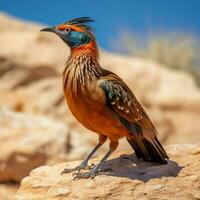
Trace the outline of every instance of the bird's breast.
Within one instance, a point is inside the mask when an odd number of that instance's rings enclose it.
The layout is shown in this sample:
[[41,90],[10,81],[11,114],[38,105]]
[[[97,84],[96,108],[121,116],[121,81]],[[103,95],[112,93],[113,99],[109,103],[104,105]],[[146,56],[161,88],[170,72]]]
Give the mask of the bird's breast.
[[105,99],[103,92],[99,89],[95,82],[96,81],[90,81],[90,83],[84,84],[79,83],[75,83],[75,81],[72,81],[65,89],[65,94],[68,105],[72,113],[77,119],[79,121],[86,126],[86,122],[89,126],[91,119],[96,119],[100,113],[102,113],[104,109],[104,105]]
[[72,113],[79,122],[84,126],[94,132],[104,134],[111,138],[115,139],[116,138],[120,138],[128,134],[127,131],[121,123],[118,118],[107,106],[105,100],[105,94],[97,84],[95,80],[89,80],[91,81],[87,84],[83,85],[77,85],[79,90],[75,90],[71,89],[77,87],[73,87],[74,82],[69,83],[71,86],[65,88],[65,94],[69,109],[70,109]]

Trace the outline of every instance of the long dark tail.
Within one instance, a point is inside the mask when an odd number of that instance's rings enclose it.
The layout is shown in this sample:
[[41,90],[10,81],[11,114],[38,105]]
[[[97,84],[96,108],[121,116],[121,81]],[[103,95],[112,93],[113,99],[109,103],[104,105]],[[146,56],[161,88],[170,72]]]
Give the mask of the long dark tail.
[[155,136],[153,139],[149,139],[149,140],[143,137],[136,137],[132,139],[127,139],[130,145],[131,145],[135,152],[136,156],[140,159],[145,160],[143,161],[155,162],[163,164],[167,164],[167,162],[165,158],[169,158],[167,154],[157,138]]

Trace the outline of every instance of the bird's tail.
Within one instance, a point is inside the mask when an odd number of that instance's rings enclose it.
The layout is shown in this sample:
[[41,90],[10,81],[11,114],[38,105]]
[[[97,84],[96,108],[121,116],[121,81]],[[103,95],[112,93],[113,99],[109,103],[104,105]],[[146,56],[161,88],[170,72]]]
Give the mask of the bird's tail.
[[163,164],[167,164],[167,162],[165,158],[169,158],[167,154],[157,138],[158,137],[155,137],[151,139],[145,139],[147,138],[140,136],[142,137],[136,137],[132,139],[127,139],[129,143],[132,147],[134,150],[136,155],[139,159],[143,159],[144,161],[155,162]]

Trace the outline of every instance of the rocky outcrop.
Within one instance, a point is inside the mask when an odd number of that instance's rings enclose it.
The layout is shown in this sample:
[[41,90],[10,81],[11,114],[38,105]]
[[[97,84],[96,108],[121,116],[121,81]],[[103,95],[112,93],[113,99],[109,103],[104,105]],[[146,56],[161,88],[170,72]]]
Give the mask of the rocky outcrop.
[[3,200],[13,200],[16,193],[18,189],[19,186],[20,185],[11,183],[3,184],[1,182],[0,187],[0,199]]
[[60,123],[52,119],[46,117],[40,116],[34,116],[30,114],[21,113],[17,113],[4,109],[0,109],[0,145],[1,149],[0,154],[0,182],[5,181],[19,181],[25,176],[27,176],[30,171],[35,168],[46,163],[52,159],[56,157],[67,152],[67,139],[68,131],[67,127]]
[[64,64],[66,56],[67,50],[65,44],[61,41],[59,41],[57,37],[52,34],[40,34],[41,25],[36,24],[19,20],[11,17],[1,12],[0,17],[0,42],[1,46],[0,53],[0,62],[4,64],[4,68],[1,68],[0,72],[8,70],[6,71],[18,70],[14,67],[25,69],[25,68],[29,69],[41,66],[45,66],[49,68],[49,67],[59,71],[59,70]]
[[[71,167],[77,165],[78,162],[57,164],[53,166],[43,166],[36,169],[31,172],[29,177],[24,178],[21,183],[20,189],[17,193],[16,198],[18,200],[26,199],[37,200],[58,200],[63,199],[72,200],[76,199],[83,200],[107,199],[118,200],[124,199],[129,200],[136,199],[141,200],[152,199],[156,200],[177,199],[191,200],[192,199],[200,199],[200,173],[199,169],[200,161],[200,144],[198,145],[173,145],[167,149],[170,159],[167,165],[158,165],[150,163],[145,163],[136,159],[134,155],[127,155],[127,152],[113,156],[111,160],[107,161],[105,167],[111,168],[114,170],[108,175],[99,175],[92,179],[73,180],[72,174],[61,175],[61,171],[66,167]],[[95,163],[98,162],[101,158],[98,158],[91,161]]]

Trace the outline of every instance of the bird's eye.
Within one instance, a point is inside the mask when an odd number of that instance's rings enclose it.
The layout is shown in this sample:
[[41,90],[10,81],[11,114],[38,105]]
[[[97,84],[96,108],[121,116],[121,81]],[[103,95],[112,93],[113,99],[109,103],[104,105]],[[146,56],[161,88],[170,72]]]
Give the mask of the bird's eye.
[[65,27],[65,32],[69,32],[70,30],[71,29],[67,27],[66,29]]

